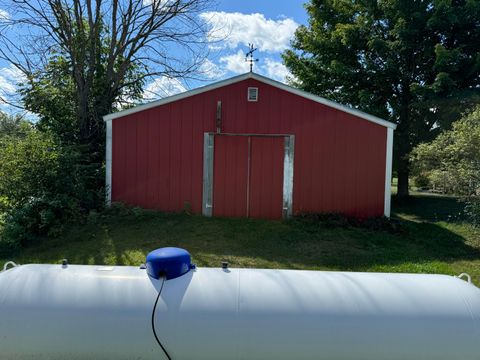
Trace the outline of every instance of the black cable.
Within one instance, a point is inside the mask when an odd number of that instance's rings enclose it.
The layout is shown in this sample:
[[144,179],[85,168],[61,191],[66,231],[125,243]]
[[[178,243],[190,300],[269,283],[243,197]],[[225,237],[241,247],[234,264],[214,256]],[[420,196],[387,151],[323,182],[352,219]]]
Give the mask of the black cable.
[[166,278],[163,274],[161,278],[162,279],[162,283],[159,290],[157,298],[154,305],[151,320],[152,327],[153,333],[157,342],[163,351],[166,356],[168,360],[172,360],[165,348],[160,341],[157,335],[155,327],[155,318],[156,308],[163,289],[164,284],[166,280]]

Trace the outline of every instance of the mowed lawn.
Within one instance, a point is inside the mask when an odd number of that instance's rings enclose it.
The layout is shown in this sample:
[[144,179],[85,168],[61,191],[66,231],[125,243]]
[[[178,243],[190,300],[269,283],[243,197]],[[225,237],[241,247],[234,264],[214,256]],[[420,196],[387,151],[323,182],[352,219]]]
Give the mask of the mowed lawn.
[[86,224],[71,226],[61,237],[45,239],[34,244],[8,259],[0,259],[0,266],[9,259],[20,263],[59,263],[63,257],[76,264],[138,265],[144,262],[146,254],[153,249],[166,246],[176,246],[186,248],[192,254],[194,262],[199,266],[218,267],[222,261],[229,261],[232,267],[246,267],[333,270],[435,273],[458,274],[468,271],[475,283],[480,285],[480,231],[467,224],[462,217],[463,204],[452,197],[414,193],[412,199],[404,204],[393,203],[393,218],[398,221],[399,231],[393,233],[350,226],[335,220],[321,221],[298,219],[274,221],[243,219],[207,218],[182,214],[170,214],[140,210],[120,210],[108,214],[91,217]]

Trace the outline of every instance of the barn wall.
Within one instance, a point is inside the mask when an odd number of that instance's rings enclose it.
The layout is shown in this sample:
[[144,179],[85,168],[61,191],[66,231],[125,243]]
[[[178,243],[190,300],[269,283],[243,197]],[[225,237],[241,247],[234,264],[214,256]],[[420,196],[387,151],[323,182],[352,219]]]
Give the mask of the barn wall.
[[[112,169],[112,200],[167,211],[178,211],[187,207],[200,214],[202,209],[203,150],[203,132],[215,132],[216,101],[222,100],[223,133],[279,134],[295,134],[295,146],[293,212],[339,212],[359,216],[375,216],[384,214],[386,127],[379,125],[287,92],[254,79],[248,79],[243,81],[113,120]],[[247,90],[248,86],[259,87],[259,102],[247,102]]]

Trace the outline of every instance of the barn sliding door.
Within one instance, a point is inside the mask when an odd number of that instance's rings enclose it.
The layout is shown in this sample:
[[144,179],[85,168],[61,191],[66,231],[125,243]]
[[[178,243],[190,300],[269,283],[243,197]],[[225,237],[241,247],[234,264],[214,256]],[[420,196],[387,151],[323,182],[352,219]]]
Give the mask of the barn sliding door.
[[213,172],[213,216],[241,217],[248,216],[248,185],[249,169],[248,148],[249,138],[244,136],[215,136]]
[[252,137],[250,140],[250,164],[249,191],[249,204],[247,216],[258,218],[281,218],[283,210],[283,179],[284,147],[285,139],[282,137]]
[[291,213],[293,178],[293,136],[228,135],[210,134],[205,134],[204,163],[204,185],[203,214],[209,216],[247,217],[264,218],[275,218],[288,217]]

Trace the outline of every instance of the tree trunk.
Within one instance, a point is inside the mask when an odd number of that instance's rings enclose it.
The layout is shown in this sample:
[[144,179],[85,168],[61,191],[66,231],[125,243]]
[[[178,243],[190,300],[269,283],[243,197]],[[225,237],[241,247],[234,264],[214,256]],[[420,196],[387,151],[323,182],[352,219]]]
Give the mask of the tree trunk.
[[409,172],[410,174],[408,160],[403,159],[399,161],[399,162],[397,170],[398,177],[397,196],[400,198],[405,198],[409,196]]
[[410,113],[411,97],[409,85],[411,80],[407,79],[403,79],[401,88],[403,92],[400,97],[401,101],[401,105],[399,111],[399,125],[396,130],[398,130],[396,134],[397,144],[395,151],[397,160],[397,174],[398,178],[397,189],[397,198],[407,198],[409,195],[409,182],[410,164],[409,155],[412,149],[411,142],[411,118]]

